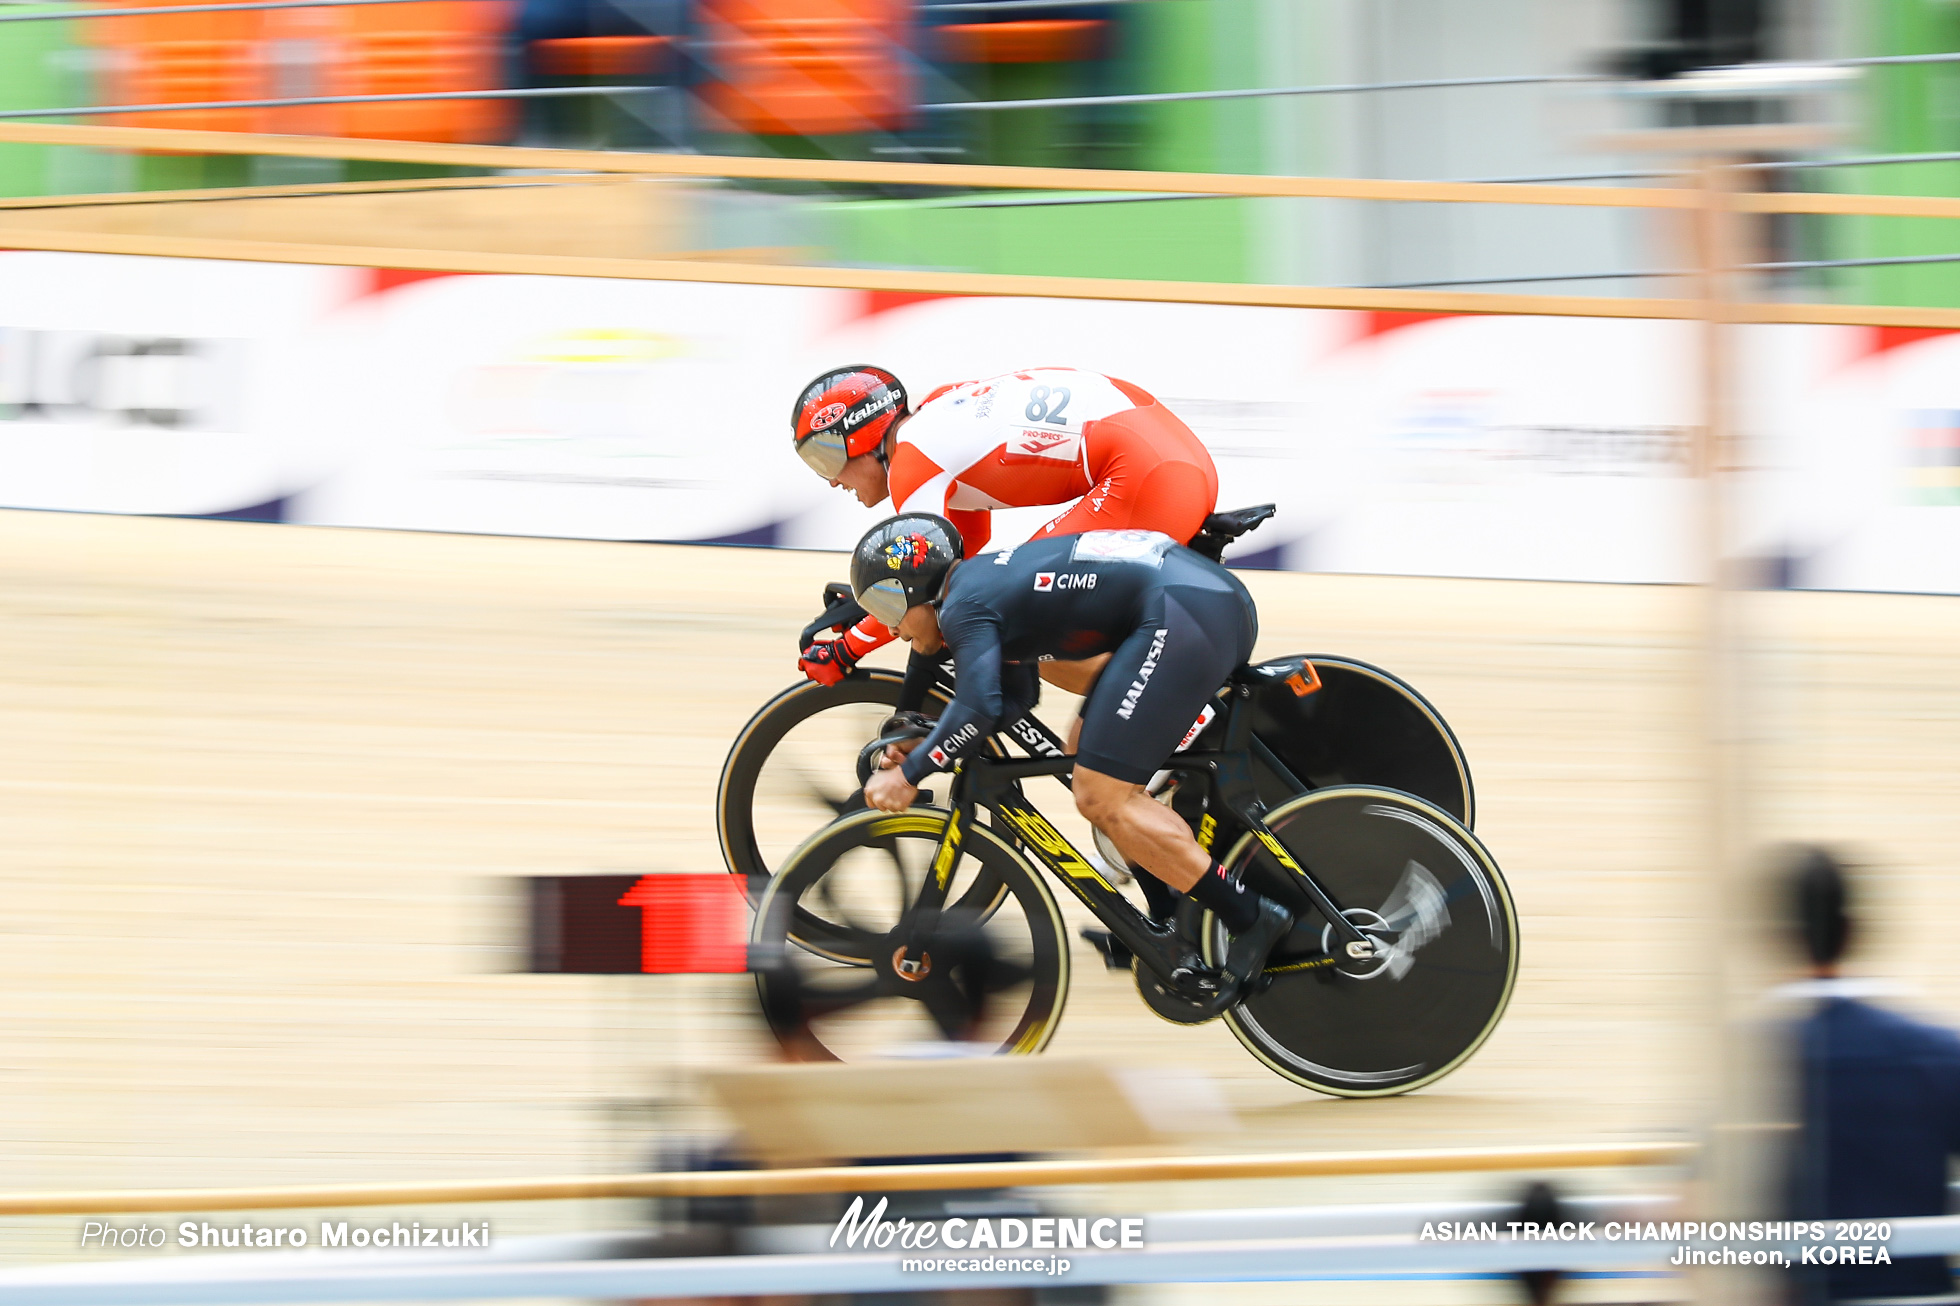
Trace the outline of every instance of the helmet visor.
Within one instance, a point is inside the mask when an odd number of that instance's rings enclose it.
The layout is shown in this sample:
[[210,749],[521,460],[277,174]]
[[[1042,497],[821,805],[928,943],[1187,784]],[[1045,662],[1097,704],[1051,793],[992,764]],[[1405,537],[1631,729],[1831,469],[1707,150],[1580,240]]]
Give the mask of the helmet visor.
[[896,577],[888,577],[877,581],[856,595],[859,604],[872,616],[894,630],[904,618],[910,606],[903,584]]
[[849,459],[843,432],[836,427],[812,433],[797,442],[796,451],[803,461],[825,479],[834,479],[842,473]]

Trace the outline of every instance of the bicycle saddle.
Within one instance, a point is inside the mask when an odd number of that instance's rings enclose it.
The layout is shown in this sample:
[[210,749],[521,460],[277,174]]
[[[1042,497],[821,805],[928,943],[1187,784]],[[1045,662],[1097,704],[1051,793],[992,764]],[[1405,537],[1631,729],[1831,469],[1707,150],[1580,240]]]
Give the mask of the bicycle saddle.
[[1231,673],[1228,683],[1258,687],[1281,684],[1293,690],[1296,696],[1303,697],[1321,688],[1320,678],[1309,657],[1305,655],[1291,655],[1255,664],[1242,664]]
[[1206,518],[1201,528],[1202,533],[1222,536],[1227,539],[1235,539],[1255,528],[1276,514],[1276,504],[1268,503],[1250,507],[1215,513]]
[[1189,545],[1193,550],[1214,561],[1220,561],[1224,546],[1250,531],[1275,514],[1277,506],[1271,503],[1211,514],[1205,519],[1198,533],[1194,536]]

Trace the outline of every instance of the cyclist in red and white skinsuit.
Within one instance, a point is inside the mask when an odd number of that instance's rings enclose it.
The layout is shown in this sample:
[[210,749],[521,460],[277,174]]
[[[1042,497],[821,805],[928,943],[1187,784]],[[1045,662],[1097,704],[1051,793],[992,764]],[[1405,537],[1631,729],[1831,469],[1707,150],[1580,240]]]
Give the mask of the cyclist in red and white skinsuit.
[[[1124,528],[1154,530],[1188,543],[1215,508],[1219,481],[1210,456],[1195,434],[1149,393],[1123,380],[1073,368],[1036,368],[938,388],[912,413],[901,382],[885,369],[860,365],[823,374],[802,391],[791,417],[798,453],[834,486],[849,488],[867,508],[890,499],[897,513],[937,513],[956,524],[969,557],[984,548],[991,535],[991,509],[1074,503],[1035,536]],[[810,678],[829,685],[847,675],[861,657],[894,637],[880,622],[868,617],[842,637],[806,648],[799,666]],[[1101,666],[1095,663],[1044,663],[1044,676],[1067,690],[1083,692]]]

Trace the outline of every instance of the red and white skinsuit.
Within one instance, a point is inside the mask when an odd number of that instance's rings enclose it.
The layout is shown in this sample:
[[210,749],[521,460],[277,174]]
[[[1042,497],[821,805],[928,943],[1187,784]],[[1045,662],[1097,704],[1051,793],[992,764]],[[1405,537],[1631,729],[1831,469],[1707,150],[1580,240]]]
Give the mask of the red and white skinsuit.
[[[942,387],[932,392],[899,430],[888,470],[890,501],[896,513],[929,512],[949,518],[960,531],[966,556],[977,554],[991,538],[991,509],[1076,502],[1034,536],[1129,528],[1155,530],[1187,543],[1215,509],[1219,482],[1211,458],[1198,437],[1149,393],[1127,382],[1091,372],[1062,368],[1038,368]],[[842,637],[853,662],[894,637],[882,623],[868,617]],[[829,681],[844,674],[820,675],[806,662],[806,674]]]

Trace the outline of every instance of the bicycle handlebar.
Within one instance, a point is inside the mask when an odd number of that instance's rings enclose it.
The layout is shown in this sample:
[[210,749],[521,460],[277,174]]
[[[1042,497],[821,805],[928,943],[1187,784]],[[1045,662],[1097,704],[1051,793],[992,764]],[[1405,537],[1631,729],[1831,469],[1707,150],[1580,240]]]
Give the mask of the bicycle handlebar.
[[878,738],[873,740],[860,751],[857,764],[857,773],[860,786],[867,783],[883,751],[891,745],[913,739],[922,739],[931,733],[932,724],[909,721],[887,722],[887,727]]
[[849,586],[840,582],[833,582],[825,586],[822,600],[826,606],[822,615],[801,630],[798,645],[799,653],[813,643],[820,632],[827,629],[844,629],[855,625],[869,614],[857,602]]

